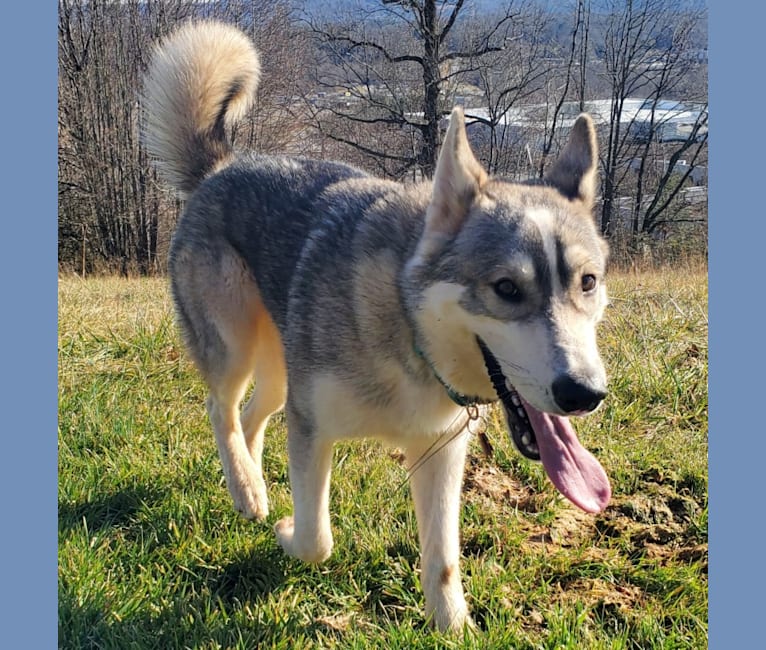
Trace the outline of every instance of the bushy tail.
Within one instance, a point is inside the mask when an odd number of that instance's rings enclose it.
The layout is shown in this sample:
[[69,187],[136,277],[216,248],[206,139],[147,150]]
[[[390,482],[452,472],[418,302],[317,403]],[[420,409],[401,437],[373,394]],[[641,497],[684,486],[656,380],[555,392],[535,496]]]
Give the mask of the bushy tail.
[[226,128],[240,119],[249,108],[260,77],[260,62],[258,54],[249,38],[233,26],[217,22],[189,22],[163,40],[154,52],[144,84],[143,107],[143,133],[146,146],[164,178],[184,196],[192,192],[206,176],[222,166],[232,155],[232,147],[226,136]]

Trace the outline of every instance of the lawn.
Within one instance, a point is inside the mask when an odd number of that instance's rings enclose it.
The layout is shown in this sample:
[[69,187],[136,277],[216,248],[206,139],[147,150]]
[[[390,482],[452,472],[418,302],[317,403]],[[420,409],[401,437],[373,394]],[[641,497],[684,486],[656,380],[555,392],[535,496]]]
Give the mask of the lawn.
[[165,280],[61,277],[59,284],[59,574],[59,643],[62,648],[587,648],[707,648],[707,277],[704,269],[613,273],[608,280],[612,301],[599,331],[610,378],[610,394],[602,410],[575,423],[582,442],[596,454],[612,479],[613,500],[599,516],[582,513],[559,497],[539,465],[521,458],[502,431],[498,413],[488,424],[489,456],[474,439],[467,466],[462,515],[463,582],[478,631],[460,638],[439,635],[424,625],[415,519],[405,473],[395,451],[372,442],[337,445],[330,502],[336,546],[328,562],[314,567],[282,555],[271,527],[291,510],[286,460],[284,419],[276,415],[268,430],[264,462],[272,511],[266,523],[244,521],[232,509],[204,408],[205,389],[181,348]]

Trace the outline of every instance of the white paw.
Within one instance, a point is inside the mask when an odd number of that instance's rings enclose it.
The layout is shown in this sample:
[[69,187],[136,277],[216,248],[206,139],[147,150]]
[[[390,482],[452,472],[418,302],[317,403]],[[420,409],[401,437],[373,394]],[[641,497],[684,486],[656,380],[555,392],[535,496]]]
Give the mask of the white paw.
[[461,632],[466,628],[475,629],[475,625],[470,616],[460,583],[454,583],[447,585],[429,601],[428,595],[426,595],[426,616],[438,631],[449,632]]
[[254,477],[243,472],[239,472],[231,478],[227,477],[227,483],[234,505],[235,510],[246,519],[253,519],[262,520],[266,518],[269,512],[267,492],[265,483],[261,477]]
[[435,612],[431,620],[436,629],[442,632],[461,633],[467,628],[471,630],[477,630],[476,626],[469,614],[467,606],[457,611]]
[[306,562],[317,563],[324,561],[330,556],[333,546],[331,535],[328,541],[321,541],[317,535],[311,539],[307,539],[296,536],[294,518],[290,516],[282,519],[275,524],[274,528],[278,543],[286,554]]

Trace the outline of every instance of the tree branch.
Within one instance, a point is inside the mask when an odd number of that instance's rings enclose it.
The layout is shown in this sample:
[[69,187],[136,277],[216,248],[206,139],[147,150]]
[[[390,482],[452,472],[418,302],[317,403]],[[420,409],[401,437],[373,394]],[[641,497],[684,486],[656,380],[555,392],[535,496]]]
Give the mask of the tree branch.
[[465,0],[458,0],[458,1],[452,11],[449,18],[438,39],[440,46],[452,28],[455,22],[457,17],[461,10]]

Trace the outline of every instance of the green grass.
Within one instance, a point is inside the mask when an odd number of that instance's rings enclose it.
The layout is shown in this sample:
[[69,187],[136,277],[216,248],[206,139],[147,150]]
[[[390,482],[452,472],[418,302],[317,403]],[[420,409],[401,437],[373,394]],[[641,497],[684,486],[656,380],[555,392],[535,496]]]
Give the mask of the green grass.
[[559,498],[539,465],[522,459],[494,422],[488,429],[495,453],[488,459],[474,441],[467,468],[462,520],[463,578],[478,633],[461,638],[439,635],[425,627],[419,577],[416,527],[404,471],[389,450],[374,442],[337,445],[331,497],[335,548],[328,562],[313,567],[282,555],[270,527],[291,510],[286,468],[284,420],[277,415],[270,426],[264,460],[272,511],[266,524],[243,521],[232,509],[204,409],[205,389],[180,347],[165,281],[61,278],[59,285],[59,645],[64,648],[329,648],[699,649],[707,646],[707,280],[703,271],[615,274],[609,279],[612,302],[600,331],[612,389],[604,409],[576,423],[582,441],[599,456],[612,481],[614,495],[611,506],[597,517],[581,513]]

